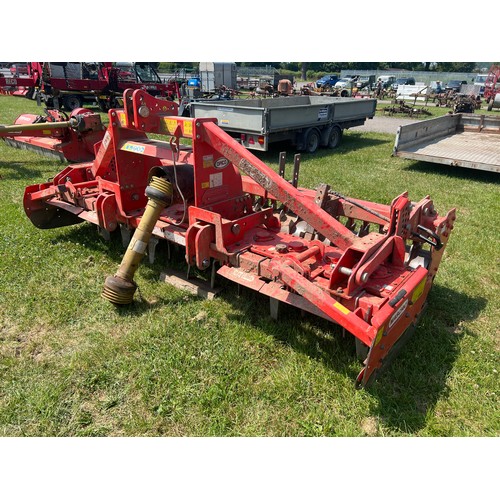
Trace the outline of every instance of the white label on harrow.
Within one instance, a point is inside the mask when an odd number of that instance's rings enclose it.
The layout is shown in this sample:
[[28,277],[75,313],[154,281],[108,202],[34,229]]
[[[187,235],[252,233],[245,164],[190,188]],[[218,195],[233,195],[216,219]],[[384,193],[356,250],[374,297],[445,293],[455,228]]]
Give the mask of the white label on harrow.
[[222,186],[223,182],[223,176],[222,172],[220,173],[211,174],[209,178],[211,188]]
[[111,138],[111,137],[108,131],[107,130],[103,138],[102,143],[103,146],[106,147],[109,145]]
[[389,322],[388,327],[389,328],[390,328],[398,321],[405,311],[407,307],[408,303],[408,299],[405,300],[405,301],[398,309],[394,314]]

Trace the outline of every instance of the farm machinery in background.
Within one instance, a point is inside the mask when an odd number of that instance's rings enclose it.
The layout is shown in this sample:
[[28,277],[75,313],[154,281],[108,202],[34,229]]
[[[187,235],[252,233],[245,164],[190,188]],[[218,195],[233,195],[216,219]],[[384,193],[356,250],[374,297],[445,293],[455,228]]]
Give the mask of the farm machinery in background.
[[[179,98],[179,87],[177,81],[162,82],[160,78],[151,64],[139,62],[130,63],[68,62],[49,62],[43,63],[33,62],[27,64],[26,75],[0,77],[0,86],[6,92],[16,95],[21,95],[35,99],[51,108],[72,111],[90,102],[97,103],[102,111],[106,111],[112,107],[119,105],[124,89],[143,89],[152,95],[169,99]],[[14,89],[25,89],[21,92]]]
[[487,108],[489,112],[494,108],[500,108],[500,66],[491,66],[487,77],[484,84],[484,98],[489,106]]
[[[357,379],[357,386],[366,386],[380,374],[414,329],[422,313],[455,220],[455,209],[444,216],[438,216],[430,197],[412,203],[405,191],[387,205],[351,198],[335,191],[328,184],[320,184],[316,190],[298,187],[299,161],[295,161],[292,181],[286,180],[285,154],[281,154],[279,172],[274,171],[220,128],[214,118],[179,117],[177,103],[158,99],[141,90],[126,90],[123,96],[124,108],[109,110],[109,125],[92,161],[68,165],[50,181],[25,188],[23,204],[26,215],[37,228],[50,229],[86,222],[94,223],[105,237],[119,230],[127,249],[118,270],[103,280],[102,296],[114,304],[123,306],[132,302],[137,286],[134,275],[145,253],[152,259],[156,243],[164,241],[184,249],[187,266],[211,273],[211,285],[218,275],[269,297],[273,316],[278,317],[278,304],[288,304],[337,324],[353,335],[363,366]],[[166,135],[166,141],[150,138],[148,134]]]
[[59,159],[61,161],[75,162],[92,161],[95,157],[96,146],[102,141],[105,133],[105,128],[102,123],[100,115],[83,108],[77,108],[71,112],[70,116],[59,110],[45,110],[45,115],[25,114],[19,116],[13,125],[4,126],[0,124],[0,136],[9,146],[34,151],[47,157]]
[[10,74],[6,76],[0,71],[0,94],[19,96],[30,98],[34,97],[36,89],[41,85],[42,63],[32,62],[21,65],[17,63],[13,65],[9,69]]
[[301,87],[300,92],[303,95],[323,96],[342,97],[372,97],[370,88],[375,79],[375,75],[364,76],[352,75],[330,82],[321,83],[321,86],[318,86],[321,80],[317,80],[316,84],[306,84]]

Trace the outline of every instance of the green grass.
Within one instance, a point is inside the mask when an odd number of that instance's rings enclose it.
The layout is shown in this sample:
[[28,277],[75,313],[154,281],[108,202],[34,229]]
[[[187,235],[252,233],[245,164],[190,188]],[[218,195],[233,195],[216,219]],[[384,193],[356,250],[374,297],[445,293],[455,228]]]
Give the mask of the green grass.
[[[247,290],[238,295],[236,286],[227,283],[215,301],[200,300],[157,280],[160,272],[168,266],[165,247],[158,245],[155,265],[143,262],[135,277],[141,292],[132,306],[117,309],[99,297],[106,276],[115,272],[124,253],[119,236],[106,243],[90,223],[44,231],[36,229],[25,216],[22,205],[24,187],[45,181],[61,170],[61,165],[30,152],[0,146],[0,436],[497,436],[499,432],[498,394],[500,298],[498,237],[500,194],[498,175],[392,158],[393,136],[353,130],[346,132],[340,149],[302,156],[300,186],[315,187],[320,181],[349,196],[387,203],[407,189],[414,202],[430,193],[440,214],[456,206],[457,221],[429,299],[429,306],[416,333],[384,376],[368,390],[356,391],[353,381],[360,368],[355,354],[353,338],[327,322],[291,310],[277,323],[268,316],[268,300]],[[41,113],[34,102],[19,98],[0,96],[0,123],[9,124],[22,112]],[[276,169],[279,149],[259,156]],[[173,265],[183,269],[182,251],[174,252]],[[289,174],[294,153],[289,149]]]
[[[436,118],[448,114],[453,110],[449,107],[441,106],[436,106],[436,104],[431,101],[426,105],[418,101],[414,104],[413,100],[409,100],[404,103],[421,113],[412,115],[411,118],[422,119]],[[376,116],[390,116],[388,111],[384,111],[388,108],[393,108],[395,105],[393,101],[380,101],[377,105]],[[483,101],[480,109],[476,109],[474,113],[486,115],[491,114],[495,115],[498,111],[496,109],[490,112],[487,109],[487,104]],[[405,113],[395,113],[391,116],[397,117],[397,116],[406,118],[411,117]]]

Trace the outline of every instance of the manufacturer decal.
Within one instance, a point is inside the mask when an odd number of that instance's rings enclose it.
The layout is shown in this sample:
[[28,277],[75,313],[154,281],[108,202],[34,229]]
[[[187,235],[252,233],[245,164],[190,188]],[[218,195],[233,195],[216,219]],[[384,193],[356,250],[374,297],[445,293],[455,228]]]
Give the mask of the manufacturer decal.
[[408,299],[406,299],[403,304],[399,307],[392,317],[390,321],[389,320],[388,329],[389,329],[399,320],[404,313],[408,305]]
[[202,159],[203,168],[209,168],[214,166],[214,162],[213,155],[204,155]]
[[222,158],[219,158],[215,161],[214,166],[217,169],[223,169],[227,167],[229,163],[229,159],[228,161],[225,157],[220,157]]
[[109,144],[111,139],[111,137],[108,131],[107,130],[104,136],[102,141],[102,145],[106,148]]
[[122,150],[128,151],[136,153],[144,153],[145,149],[145,146],[141,146],[133,144],[127,143],[122,147]]
[[318,112],[318,119],[324,119],[328,118],[328,108],[320,108]]

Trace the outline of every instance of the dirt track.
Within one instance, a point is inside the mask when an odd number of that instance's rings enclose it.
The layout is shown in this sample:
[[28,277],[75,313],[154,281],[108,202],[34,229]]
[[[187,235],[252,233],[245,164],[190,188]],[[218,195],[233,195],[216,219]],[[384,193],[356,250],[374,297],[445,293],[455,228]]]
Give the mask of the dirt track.
[[396,134],[397,130],[400,125],[404,125],[416,122],[417,120],[409,118],[395,117],[380,116],[376,116],[372,119],[367,119],[363,126],[356,127],[353,130],[359,131],[376,132]]

